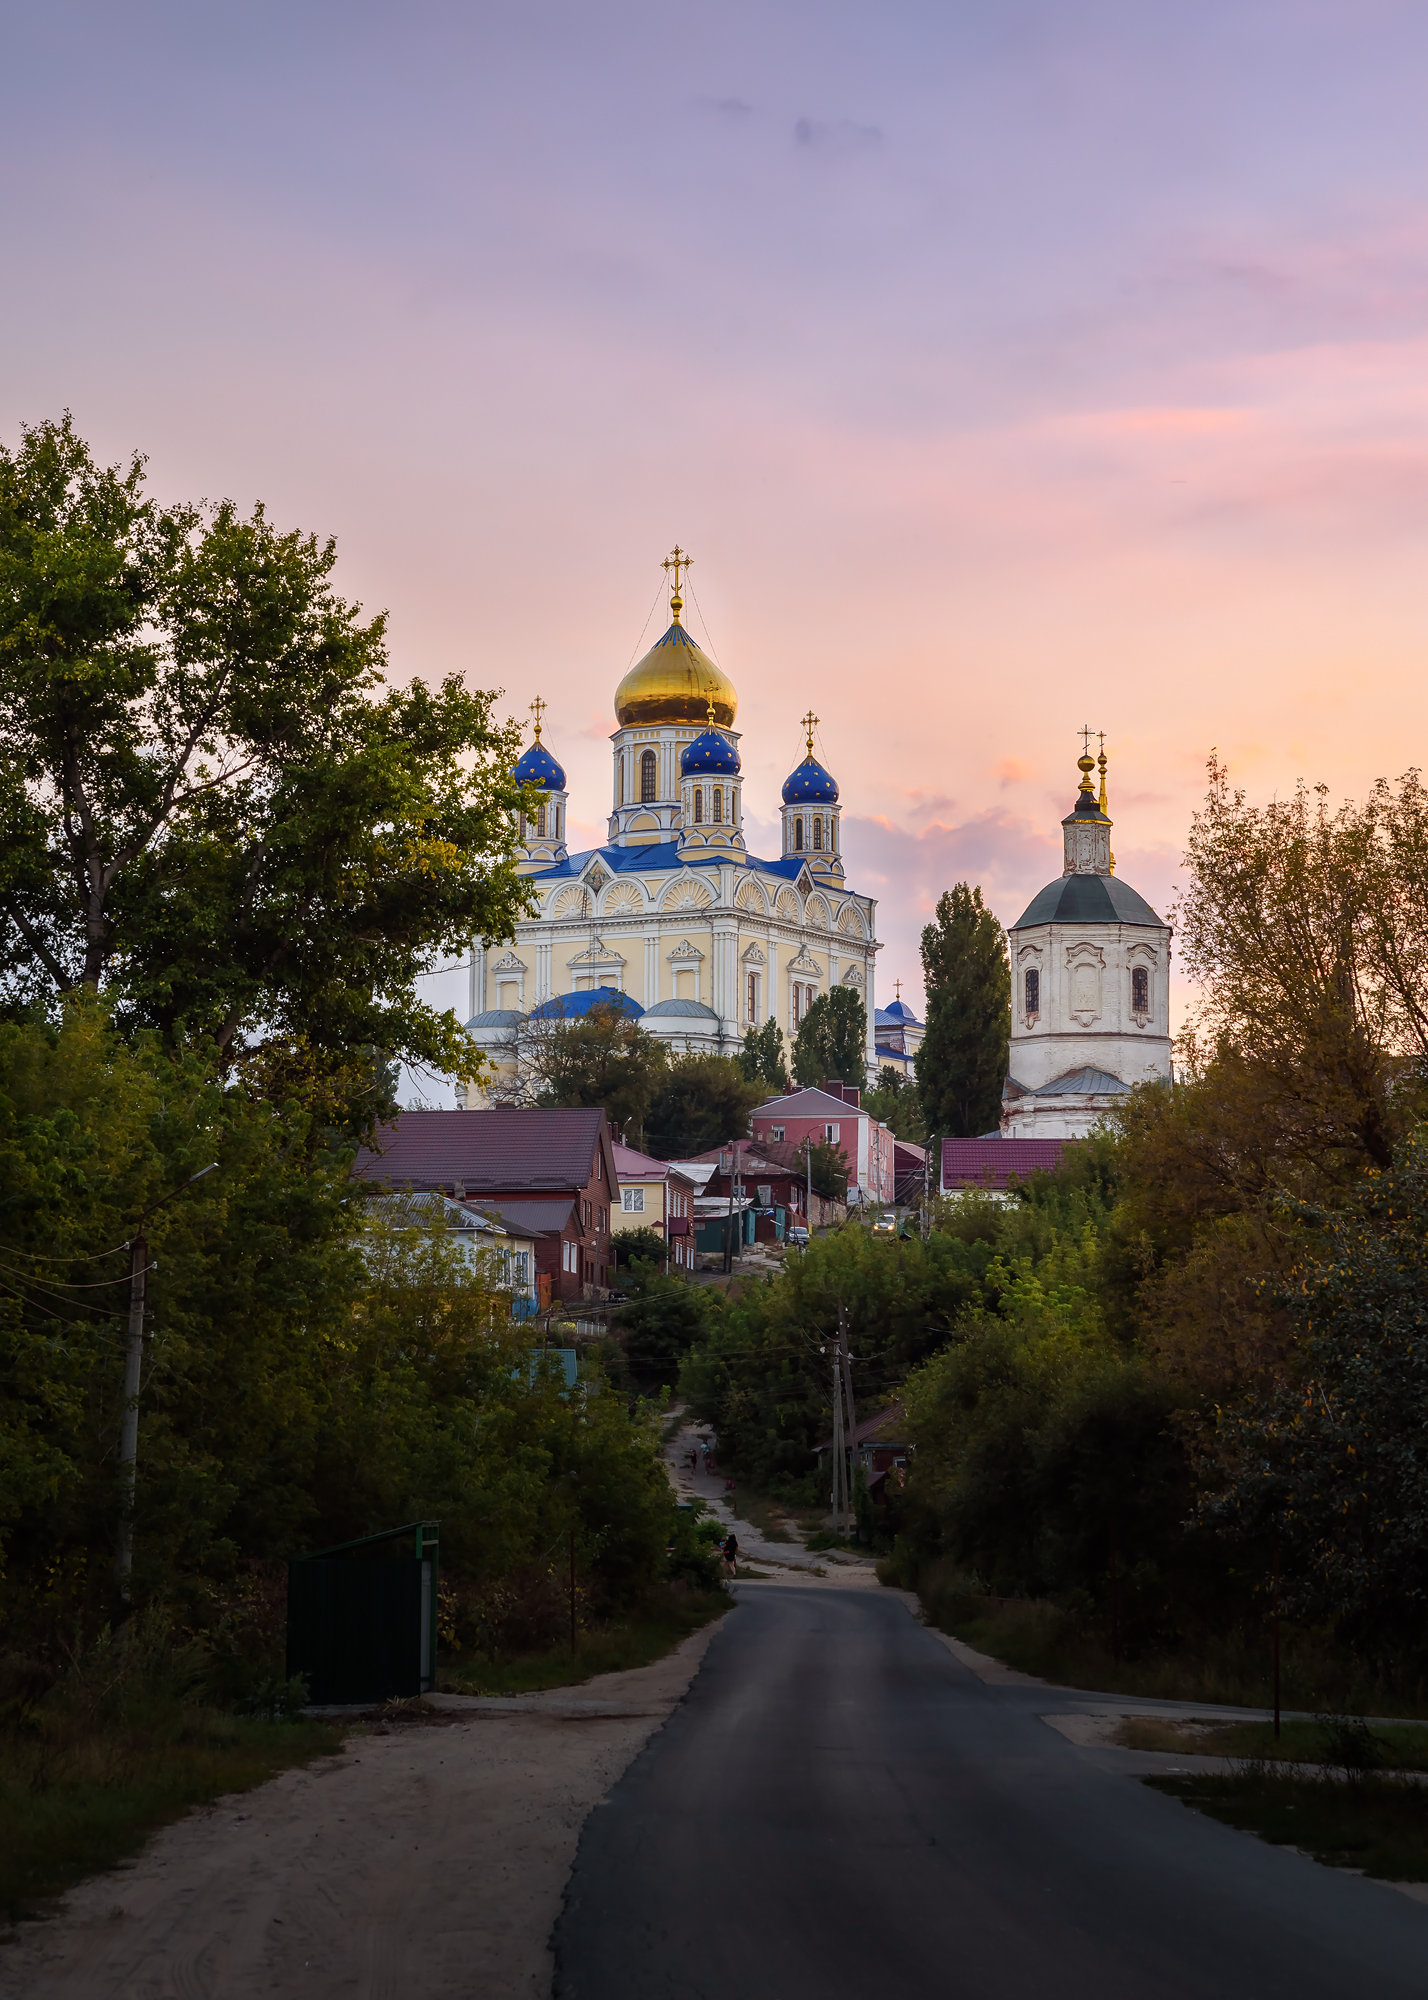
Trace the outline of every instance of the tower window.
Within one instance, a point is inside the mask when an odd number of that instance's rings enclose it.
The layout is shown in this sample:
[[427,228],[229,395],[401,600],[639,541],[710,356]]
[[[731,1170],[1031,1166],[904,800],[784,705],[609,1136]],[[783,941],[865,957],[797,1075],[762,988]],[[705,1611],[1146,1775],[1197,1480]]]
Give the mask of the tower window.
[[1144,967],[1134,967],[1131,974],[1132,994],[1132,1008],[1135,1013],[1148,1014],[1150,1010],[1149,977],[1148,969]]
[[759,996],[759,976],[755,973],[749,973],[748,981],[747,1019],[750,1024],[757,1025],[759,1016],[758,1000]]
[[712,814],[713,822],[717,824],[722,823],[723,794],[721,787],[714,787],[712,797],[713,810]]
[[617,790],[616,806],[624,806],[624,765],[623,756],[617,762],[616,770]]
[[695,787],[693,794],[693,817],[696,824],[703,822],[703,787]]
[[1029,969],[1024,974],[1024,1012],[1029,1015],[1039,1015],[1039,970]]
[[640,799],[642,803],[651,803],[657,800],[658,792],[658,768],[656,751],[648,749],[641,754],[640,763]]
[[547,830],[547,807],[543,804],[538,811],[537,831],[539,837],[545,837]]
[[813,823],[813,847],[815,851],[823,849],[823,822],[821,816],[815,816]]
[[804,845],[804,828],[802,816],[796,816],[793,823],[793,843],[795,851],[802,852]]

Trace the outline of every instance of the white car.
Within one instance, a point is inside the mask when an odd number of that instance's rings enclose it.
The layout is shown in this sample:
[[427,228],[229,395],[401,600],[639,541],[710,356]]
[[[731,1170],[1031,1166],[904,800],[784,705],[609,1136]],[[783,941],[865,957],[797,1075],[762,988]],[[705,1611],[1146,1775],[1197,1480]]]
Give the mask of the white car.
[[785,1240],[790,1246],[802,1249],[806,1247],[810,1240],[810,1233],[808,1229],[800,1224],[786,1229]]

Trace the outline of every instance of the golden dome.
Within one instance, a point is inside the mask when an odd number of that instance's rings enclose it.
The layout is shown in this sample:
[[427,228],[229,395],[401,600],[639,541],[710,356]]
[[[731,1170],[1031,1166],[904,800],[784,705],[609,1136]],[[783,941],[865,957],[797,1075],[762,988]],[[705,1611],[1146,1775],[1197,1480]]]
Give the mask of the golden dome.
[[626,674],[616,690],[615,709],[621,727],[686,722],[709,727],[711,698],[714,724],[731,727],[737,711],[737,695],[733,685],[680,624],[677,612],[673,623],[660,640]]

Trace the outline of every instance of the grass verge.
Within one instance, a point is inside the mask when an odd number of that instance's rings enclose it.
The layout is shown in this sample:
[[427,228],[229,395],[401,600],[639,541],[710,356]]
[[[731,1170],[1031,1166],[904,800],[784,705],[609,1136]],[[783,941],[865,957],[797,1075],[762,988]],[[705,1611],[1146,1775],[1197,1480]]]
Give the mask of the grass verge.
[[1428,1881],[1428,1786],[1392,1777],[1367,1777],[1356,1783],[1334,1778],[1289,1774],[1274,1766],[1250,1765],[1235,1773],[1145,1779],[1146,1784],[1221,1822],[1251,1833],[1272,1844],[1291,1845],[1325,1865],[1351,1869],[1385,1881]]
[[723,1589],[670,1598],[669,1603],[645,1614],[578,1630],[575,1653],[565,1643],[540,1652],[498,1658],[443,1656],[439,1663],[439,1687],[442,1692],[497,1695],[530,1692],[578,1684],[596,1675],[642,1667],[666,1655],[685,1638],[733,1607],[734,1600]]
[[148,1714],[62,1727],[42,1708],[0,1735],[0,1909],[8,1921],[42,1915],[45,1902],[87,1875],[113,1868],[135,1852],[152,1832],[197,1805],[256,1786],[289,1767],[341,1749],[341,1733],[327,1724],[250,1721],[198,1706],[156,1703]]
[[[1115,1657],[1100,1626],[1048,1603],[989,1597],[934,1569],[916,1582],[928,1623],[1010,1666],[1062,1686],[1155,1699],[1267,1708],[1272,1702],[1271,1656],[1268,1632],[1207,1634],[1176,1647],[1128,1659]],[[1283,1627],[1282,1701],[1286,1709],[1403,1717],[1428,1717],[1428,1685],[1418,1678],[1407,1684],[1388,1681],[1311,1632]],[[885,1581],[902,1580],[886,1562],[878,1568]]]
[[[1327,1745],[1324,1724],[1303,1718],[1285,1718],[1278,1743],[1274,1740],[1272,1722],[1223,1722],[1208,1718],[1129,1717],[1123,1720],[1115,1734],[1116,1744],[1130,1749],[1185,1755],[1200,1755],[1291,1764],[1332,1765],[1336,1760],[1331,1744]],[[1428,1727],[1411,1725],[1385,1725],[1369,1732],[1381,1768],[1403,1771],[1428,1772]]]

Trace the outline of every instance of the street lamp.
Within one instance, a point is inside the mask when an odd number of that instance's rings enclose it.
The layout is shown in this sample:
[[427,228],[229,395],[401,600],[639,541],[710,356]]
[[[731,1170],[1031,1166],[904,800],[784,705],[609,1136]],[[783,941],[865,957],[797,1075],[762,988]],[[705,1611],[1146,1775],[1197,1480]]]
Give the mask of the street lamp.
[[121,1516],[115,1567],[116,1586],[121,1603],[128,1608],[131,1590],[138,1426],[138,1405],[141,1386],[148,1249],[144,1226],[154,1211],[218,1168],[215,1161],[149,1205],[139,1215],[137,1233],[131,1244],[130,1299],[124,1387],[124,1402],[119,1449]]

